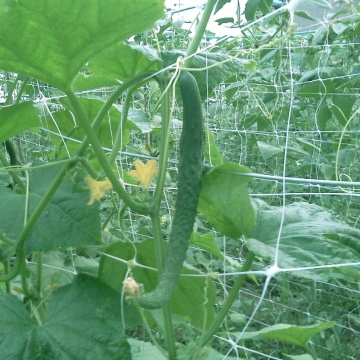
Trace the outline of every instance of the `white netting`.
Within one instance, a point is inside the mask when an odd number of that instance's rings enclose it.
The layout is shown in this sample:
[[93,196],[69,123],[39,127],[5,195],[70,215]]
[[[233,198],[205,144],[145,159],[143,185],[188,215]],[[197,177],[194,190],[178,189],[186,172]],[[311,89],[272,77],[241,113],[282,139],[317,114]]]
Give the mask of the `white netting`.
[[[359,329],[356,323],[359,311],[359,283],[354,279],[345,282],[338,280],[320,281],[298,278],[285,272],[295,273],[304,269],[300,267],[279,269],[278,262],[282,248],[282,229],[288,204],[298,201],[305,201],[329,208],[340,218],[356,227],[358,220],[359,173],[357,148],[359,134],[358,125],[358,95],[337,82],[359,72],[349,58],[352,50],[358,46],[358,37],[333,39],[338,35],[336,21],[328,14],[309,24],[295,17],[304,26],[296,28],[293,35],[282,30],[282,39],[274,45],[269,44],[259,58],[257,50],[253,47],[253,58],[256,63],[257,73],[248,72],[248,78],[241,76],[223,84],[212,104],[207,102],[207,123],[217,136],[218,144],[225,159],[245,165],[255,172],[254,181],[251,185],[252,196],[264,199],[267,203],[279,206],[283,210],[278,234],[277,249],[274,262],[260,261],[255,265],[264,276],[256,278],[262,285],[250,284],[239,293],[238,304],[232,308],[227,324],[228,332],[216,337],[218,346],[228,355],[240,358],[273,359],[283,358],[277,350],[285,351],[280,344],[239,340],[243,332],[259,330],[267,325],[283,323],[295,323],[299,325],[309,325],[321,321],[335,320],[337,324],[332,330],[310,342],[310,348],[321,358],[344,358],[354,359],[359,356]],[[277,31],[276,26],[268,26],[267,16],[238,29],[240,53],[252,47],[249,37],[265,37]],[[344,120],[326,113],[349,99],[353,99]],[[234,273],[224,272],[221,278],[225,298]],[[233,241],[224,238],[223,249],[225,255],[233,254]],[[204,47],[211,51],[224,44],[223,39],[209,41]],[[326,264],[330,269],[339,266],[360,267],[356,258],[354,262]],[[225,98],[236,80],[240,83],[235,96]],[[356,12],[344,13],[344,22],[357,19]],[[300,2],[293,1],[289,8],[291,20]],[[326,265],[320,263],[305,269],[315,273]],[[323,15],[316,5],[308,10],[311,15]],[[312,64],[304,65],[308,54],[312,54]],[[306,80],[303,92],[298,87]],[[331,72],[334,67],[342,70],[337,73]],[[335,9],[339,10],[339,3],[334,2]],[[304,78],[306,71],[310,72],[308,78]],[[187,7],[182,2],[175,5]],[[248,52],[245,58],[252,59]],[[179,17],[186,18],[181,11]]]

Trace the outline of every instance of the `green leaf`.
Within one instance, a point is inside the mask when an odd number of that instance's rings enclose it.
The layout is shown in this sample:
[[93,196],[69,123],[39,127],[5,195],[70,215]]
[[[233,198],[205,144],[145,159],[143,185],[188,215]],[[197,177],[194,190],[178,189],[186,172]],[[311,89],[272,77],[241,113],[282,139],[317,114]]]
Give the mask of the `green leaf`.
[[218,0],[215,7],[214,14],[215,14],[223,8],[226,4],[226,3],[230,3],[232,1],[230,0]]
[[[205,319],[205,328],[208,328],[214,319],[214,307],[216,294],[214,285],[210,279],[205,277],[193,276],[188,277],[183,275],[199,275],[198,270],[191,270],[184,267],[180,277],[178,286],[171,301],[171,309],[174,314],[180,315],[189,320],[199,329],[203,329]],[[122,283],[128,274],[128,269],[127,264],[123,262],[133,260],[135,256],[134,244],[118,242],[109,246],[105,252],[116,259],[103,256],[100,262],[99,277],[117,291],[121,291],[123,287]],[[132,277],[139,283],[143,284],[146,292],[150,291],[156,287],[157,281],[157,272],[153,269],[156,268],[156,262],[154,244],[153,239],[142,243],[135,243],[136,253],[136,262],[142,265],[148,266],[152,269],[148,269],[136,266],[132,268]],[[116,258],[123,260],[118,262]]]
[[201,191],[198,207],[199,212],[210,222],[210,224],[223,234],[236,239],[242,235],[250,235],[251,230],[254,222],[254,212],[251,205],[247,187],[250,177],[241,176],[241,173],[250,173],[249,169],[234,163],[226,163],[215,167],[207,174],[203,176]]
[[253,0],[251,1],[247,1],[246,5],[245,6],[245,17],[247,21],[251,21],[255,19],[255,17],[256,11],[261,1],[262,0]]
[[328,122],[332,117],[332,113],[327,104],[325,102],[320,108],[317,114],[317,124],[319,128],[321,131],[325,131]]
[[127,340],[130,345],[131,349],[132,360],[166,360],[167,358],[158,348],[151,344],[151,343],[140,340],[130,338]]
[[[61,110],[52,113],[51,116],[47,116],[43,121],[45,127],[51,131],[50,136],[56,148],[56,158],[68,157],[75,154],[79,147],[79,142],[83,140],[85,136],[84,132],[72,115],[71,111],[65,110]],[[97,132],[99,140],[104,148],[112,148],[120,123],[121,113],[117,106],[113,105],[107,112],[106,120],[102,121]],[[84,98],[78,98],[82,106],[90,121],[92,122],[104,104],[103,100],[92,98]],[[130,130],[139,128],[128,119],[122,132],[122,144],[124,148],[130,142]],[[71,110],[71,107],[65,98],[61,103]],[[61,136],[66,136],[72,140],[65,139]]]
[[[26,240],[25,247],[27,251],[48,251],[62,247],[74,247],[82,245],[92,245],[99,244],[101,239],[100,226],[99,204],[97,203],[91,206],[87,205],[90,195],[88,190],[78,192],[74,192],[72,180],[68,179],[62,184],[41,215]],[[0,208],[0,231],[4,233],[10,238],[15,240],[19,237],[24,225],[24,212],[26,201],[26,195],[22,194],[17,194],[9,189],[0,188],[0,201],[2,205]],[[30,191],[28,199],[28,214],[30,217],[36,207],[40,202],[60,169],[62,165],[43,167],[29,172],[29,181]]]
[[239,336],[240,338],[241,340],[253,338],[262,339],[268,339],[275,340],[298,346],[306,348],[307,344],[311,337],[321,332],[334,326],[337,323],[334,321],[330,321],[326,322],[321,322],[317,324],[309,326],[297,326],[286,324],[278,324],[271,326],[265,328],[258,331],[252,332],[247,332],[243,333],[240,337],[240,333],[234,334],[238,340]]
[[332,103],[333,103],[331,107],[332,111],[339,123],[344,127],[350,117],[351,112],[356,100],[356,96],[353,96],[347,93],[347,94],[343,93],[345,94],[339,94],[333,95],[332,99]]
[[223,159],[216,145],[215,139],[214,135],[212,131],[206,127],[206,137],[205,154],[205,158],[209,161],[211,165],[215,166],[219,165],[223,163]]
[[123,332],[122,313],[127,314],[134,311],[125,303],[121,304],[118,293],[97,279],[87,275],[81,274],[76,277],[73,283],[59,288],[53,292],[46,314],[41,324],[37,324],[26,310],[24,305],[13,295],[4,295],[0,301],[0,351],[4,359],[34,359],[38,358],[51,359],[96,360],[100,359],[109,360],[122,360],[131,359],[130,347]]
[[[243,68],[252,60],[240,59],[235,59],[223,54],[211,53],[197,53],[193,58],[191,65],[192,68],[199,69],[210,67],[206,71],[196,71],[192,73],[197,81],[202,99],[207,99],[212,90],[224,80],[228,78],[233,74],[237,74],[241,68]],[[176,50],[165,52],[162,55],[165,67],[176,63],[177,58],[180,56],[185,56],[185,52]],[[220,66],[211,67],[216,64]]]
[[[52,290],[60,286],[66,285],[72,282],[74,277],[76,274],[72,261],[70,264],[64,252],[56,251],[46,253],[42,254],[42,265],[43,263],[41,280],[42,280],[41,288],[44,294],[48,294]],[[29,268],[35,275],[37,264],[29,264]]]
[[194,246],[196,246],[204,250],[221,259],[225,259],[223,254],[219,249],[215,241],[214,234],[212,233],[208,233],[204,235],[200,236],[199,234],[195,233],[194,232],[191,236],[190,243]]
[[139,0],[135,2],[112,0],[89,0],[85,2],[69,0],[34,0],[30,2],[23,0],[14,1],[10,0],[3,0],[0,9],[0,21],[1,25],[0,38],[0,68],[7,71],[23,74],[49,83],[63,90],[68,89],[73,79],[85,63],[100,52],[128,37],[152,27],[157,19],[163,17],[164,0]]
[[208,233],[204,235],[200,236],[199,234],[195,233],[194,232],[191,236],[190,241],[191,245],[196,246],[219,258],[220,259],[224,260],[230,265],[236,269],[240,270],[242,269],[242,265],[231,257],[224,255],[219,249],[216,243],[215,238],[213,233]]
[[92,58],[88,63],[84,71],[80,73],[74,82],[73,87],[76,91],[81,91],[109,86],[116,86],[125,81],[142,72],[149,71],[156,71],[161,69],[162,61],[155,50],[147,46],[131,45],[116,44]]
[[319,79],[321,80],[314,80],[312,81],[298,86],[296,92],[297,95],[302,97],[313,98],[319,99],[324,97],[324,95],[331,95],[335,93],[336,93],[336,88],[332,80],[328,79],[329,80],[323,80]]
[[261,154],[264,159],[267,160],[273,156],[279,153],[283,153],[283,149],[278,147],[276,147],[262,141],[257,141],[257,144],[259,148]]
[[295,15],[297,16],[308,20],[317,22],[318,20],[318,19],[308,14],[308,12],[300,10],[299,11],[295,11]]
[[0,110],[0,143],[16,135],[25,130],[40,126],[40,121],[37,114],[32,102],[23,102],[23,103],[2,107]]
[[[325,0],[306,0],[306,3],[308,5],[312,6],[314,9],[319,8],[332,11],[330,10],[334,9],[333,8],[329,1]],[[305,1],[303,1],[304,2],[305,4]]]
[[349,27],[349,25],[343,24],[345,23],[339,21],[339,22],[334,23],[332,26],[333,31],[338,35],[342,35],[344,31],[346,31]]
[[35,341],[35,330],[37,326],[36,321],[30,315],[25,308],[23,303],[13,295],[5,294],[0,297],[0,336],[1,340],[0,345],[0,351],[3,358],[12,359],[36,359],[38,350]]
[[[340,222],[330,213],[319,206],[303,202],[296,202],[285,207],[284,220],[282,226],[278,256],[280,268],[297,268],[336,264],[344,264],[358,261],[360,254],[360,230]],[[248,247],[258,255],[265,257],[275,258],[276,245],[283,211],[282,207],[272,207],[259,199],[252,201],[256,215],[256,220],[251,235],[247,242]],[[338,276],[338,272],[348,275],[347,268],[340,267],[332,269],[314,269],[293,271],[294,275],[316,280],[326,280],[331,276]],[[352,276],[356,279],[360,279],[360,269],[353,268]]]

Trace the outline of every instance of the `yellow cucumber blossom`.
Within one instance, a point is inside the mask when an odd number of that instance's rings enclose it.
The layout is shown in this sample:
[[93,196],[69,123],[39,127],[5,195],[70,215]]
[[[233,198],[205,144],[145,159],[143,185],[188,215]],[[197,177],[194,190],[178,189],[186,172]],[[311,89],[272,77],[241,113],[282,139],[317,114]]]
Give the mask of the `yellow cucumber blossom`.
[[107,179],[103,181],[99,181],[95,180],[89,176],[88,175],[85,179],[88,187],[90,191],[90,199],[87,204],[87,205],[91,205],[93,204],[95,200],[101,200],[105,193],[105,190],[108,190],[112,188],[112,186],[111,182]]
[[132,170],[128,172],[128,174],[140,181],[140,182],[145,189],[148,189],[150,182],[158,172],[157,165],[157,161],[155,160],[148,160],[146,164],[139,160],[135,160],[134,162],[135,168],[135,170]]

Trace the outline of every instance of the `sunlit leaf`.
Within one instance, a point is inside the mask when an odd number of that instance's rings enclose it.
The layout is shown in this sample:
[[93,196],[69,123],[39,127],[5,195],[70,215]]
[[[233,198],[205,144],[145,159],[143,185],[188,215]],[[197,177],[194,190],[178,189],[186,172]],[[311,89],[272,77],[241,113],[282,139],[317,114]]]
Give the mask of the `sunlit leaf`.
[[160,70],[162,65],[162,61],[155,50],[149,47],[136,45],[129,45],[117,44],[97,55],[89,61],[84,70],[76,79],[73,86],[75,90],[80,91],[110,86],[116,86],[121,82],[125,81],[138,74],[147,71],[153,71]]
[[0,108],[0,143],[18,134],[23,131],[40,126],[40,120],[37,114],[32,102],[26,102],[17,104]]
[[154,26],[155,21],[163,16],[164,0],[121,1],[115,0],[88,0],[85,7],[83,1],[63,0],[33,0],[29,2],[25,0],[2,0],[0,10],[0,69],[30,76],[51,84],[63,90],[68,89],[74,77],[87,61],[107,48],[131,36]]

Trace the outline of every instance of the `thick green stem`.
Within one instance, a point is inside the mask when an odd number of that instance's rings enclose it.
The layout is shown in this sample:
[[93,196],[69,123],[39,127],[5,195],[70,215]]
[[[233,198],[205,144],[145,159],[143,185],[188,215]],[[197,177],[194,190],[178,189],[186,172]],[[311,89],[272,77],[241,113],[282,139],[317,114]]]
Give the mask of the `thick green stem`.
[[5,236],[7,235],[0,233],[0,241],[4,242],[6,244],[11,246],[15,246],[16,242],[13,240]]
[[[238,297],[239,291],[243,285],[248,274],[242,274],[237,277],[233,286],[226,300],[211,326],[202,337],[200,345],[202,347],[206,345],[217,331],[219,327],[227,315],[233,303],[236,299]],[[242,268],[243,272],[249,271],[256,255],[252,252],[250,252]]]
[[186,54],[185,67],[190,67],[192,62],[192,55],[195,54],[198,48],[206,29],[209,20],[214,8],[217,1],[218,0],[210,0],[206,3],[203,15],[197,28],[196,31],[195,35],[191,42],[189,46]]
[[4,275],[0,276],[0,282],[8,282],[15,278],[17,276],[18,276],[21,270],[21,267],[23,263],[25,260],[25,251],[22,249],[18,249],[16,252],[16,260],[14,268],[9,272]]
[[[161,132],[161,140],[159,160],[158,168],[158,174],[156,186],[153,199],[151,205],[152,209],[153,209],[159,213],[160,204],[162,199],[166,176],[168,161],[169,146],[170,128],[170,113],[171,115],[170,97],[169,90],[163,94],[161,106],[161,117],[162,121]],[[165,80],[157,79],[162,93],[165,91],[166,85],[164,81]]]
[[94,129],[91,125],[85,112],[77,98],[75,94],[70,90],[69,90],[67,94],[69,100],[72,106],[74,113],[76,117],[83,129],[89,141],[96,156],[101,164],[104,171],[109,180],[112,184],[113,188],[118,194],[119,196],[132,210],[141,214],[148,214],[149,212],[148,207],[144,204],[138,203],[133,200],[126,192],[119,180],[117,176],[114,172],[106,156],[104,151],[101,146],[100,142]]
[[39,294],[41,293],[42,277],[42,272],[43,258],[43,254],[41,251],[37,251],[36,254],[36,284],[35,288],[38,295]]
[[24,262],[20,265],[20,275],[21,279],[22,289],[24,296],[28,298],[33,300],[34,298],[33,294],[30,291],[28,281],[28,271],[26,262],[26,258],[25,257],[21,260]]
[[8,171],[13,180],[16,185],[18,185],[22,193],[25,193],[26,189],[26,188],[23,182],[20,178],[16,173],[17,172],[13,170],[9,170],[11,169],[10,163],[7,160],[5,155],[1,149],[0,150],[0,161],[4,166],[5,167],[9,167],[9,169]]

